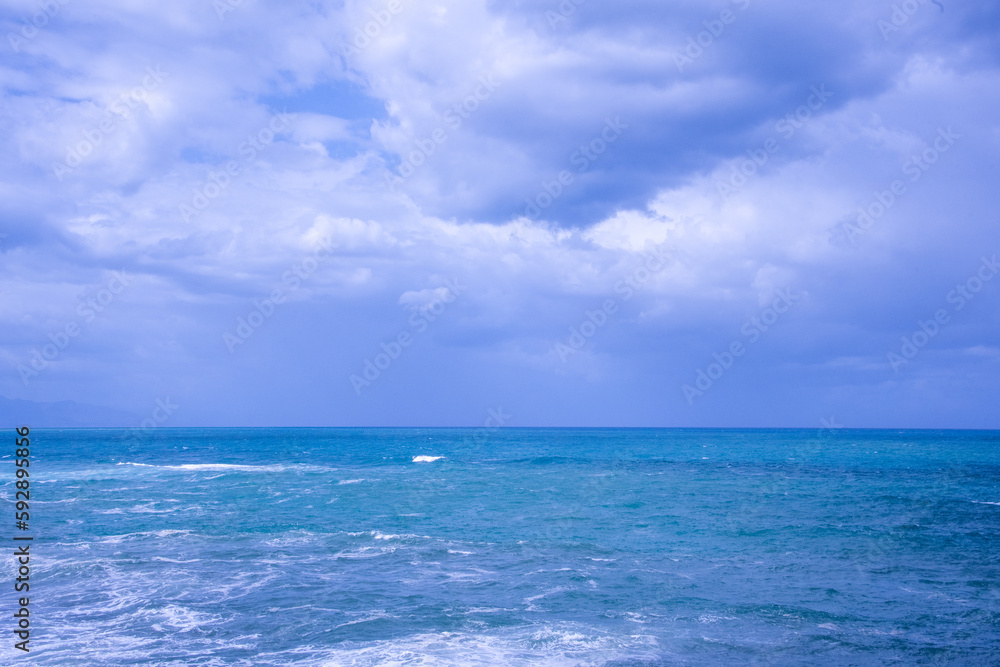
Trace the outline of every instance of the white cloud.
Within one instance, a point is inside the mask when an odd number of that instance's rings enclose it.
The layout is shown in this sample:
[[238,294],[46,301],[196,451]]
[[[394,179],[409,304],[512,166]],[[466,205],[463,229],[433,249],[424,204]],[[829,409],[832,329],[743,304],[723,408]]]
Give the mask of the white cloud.
[[[179,368],[205,353],[192,340],[214,340],[222,324],[205,311],[256,298],[325,239],[336,245],[335,257],[290,299],[322,321],[331,303],[348,304],[378,337],[404,306],[417,307],[438,295],[440,279],[458,276],[474,284],[439,329],[443,346],[496,354],[529,370],[546,367],[551,343],[590,305],[610,296],[651,247],[669,247],[672,262],[645,286],[592,349],[608,356],[590,378],[608,377],[612,358],[627,366],[657,356],[665,366],[696,355],[706,334],[724,339],[776,289],[794,284],[809,291],[822,318],[811,322],[805,339],[844,329],[847,348],[910,325],[915,273],[923,276],[920,289],[945,286],[992,237],[993,198],[986,179],[1000,144],[991,114],[997,93],[995,66],[951,24],[915,23],[906,30],[944,31],[956,53],[903,40],[888,50],[871,42],[875,11],[860,2],[807,15],[784,2],[751,15],[682,74],[671,55],[707,14],[698,3],[621,11],[589,3],[555,31],[546,24],[542,4],[443,1],[407,4],[360,52],[344,57],[344,40],[386,5],[378,1],[296,6],[247,1],[220,21],[208,3],[180,2],[167,9],[140,2],[71,4],[0,71],[4,87],[3,194],[1,302],[11,325],[2,351],[12,359],[38,344],[70,294],[94,284],[103,268],[127,267],[143,277],[136,292],[144,307],[186,321],[189,344],[174,348],[154,321],[128,320],[125,347],[177,349]],[[836,234],[846,220],[901,174],[900,164],[949,124],[963,137],[854,247]],[[718,191],[737,163],[776,131],[774,124],[824,82],[836,95],[727,199]],[[523,217],[524,201],[574,165],[570,157],[616,115],[629,125],[621,139],[586,166],[537,221]],[[107,118],[118,118],[113,130],[60,181],[51,168]],[[393,191],[385,179],[440,127],[445,137]],[[181,211],[232,160],[241,168],[190,220]],[[109,109],[159,65],[166,80],[143,93],[125,119]],[[285,101],[289,125],[249,157],[244,143],[264,129]],[[995,349],[986,320],[977,315],[962,349]],[[817,348],[810,362],[820,368],[827,358],[876,358],[881,351]],[[787,31],[790,46],[760,47],[777,28]],[[102,354],[79,347],[81,357],[99,368]],[[474,109],[454,110],[478,92]],[[0,386],[0,394],[22,391],[16,383]],[[665,332],[692,337],[664,343]],[[344,347],[363,345],[342,332]]]

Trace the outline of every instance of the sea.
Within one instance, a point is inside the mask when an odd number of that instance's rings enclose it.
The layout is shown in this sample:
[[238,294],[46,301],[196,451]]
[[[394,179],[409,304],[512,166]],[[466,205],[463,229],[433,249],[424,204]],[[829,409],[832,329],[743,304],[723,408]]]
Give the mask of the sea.
[[30,653],[15,650],[14,527],[14,433],[0,466],[8,549],[0,590],[0,664],[11,665],[1000,665],[1000,431],[664,429],[457,429],[159,428],[31,430]]

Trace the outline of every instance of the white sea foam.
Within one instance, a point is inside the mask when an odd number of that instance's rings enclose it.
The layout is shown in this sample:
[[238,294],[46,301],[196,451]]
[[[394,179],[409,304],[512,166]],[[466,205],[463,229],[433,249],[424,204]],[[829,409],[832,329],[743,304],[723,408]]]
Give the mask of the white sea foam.
[[[662,658],[657,652],[655,638],[643,635],[614,637],[592,628],[567,624],[553,624],[497,634],[465,633],[448,632],[419,634],[386,641],[371,642],[361,646],[324,653],[320,664],[327,666],[417,666],[432,665],[474,667],[501,665],[543,664],[559,667],[603,665],[613,661],[646,662]],[[272,654],[265,657],[278,659],[279,655]],[[499,610],[487,609],[485,613]]]
[[704,624],[709,624],[714,623],[725,620],[740,620],[736,618],[730,616],[707,614],[703,614],[698,617],[698,622]]
[[163,529],[165,530],[152,531],[151,535],[152,534],[158,537],[165,537],[177,535],[186,535],[192,532],[191,530],[169,529]]
[[243,572],[230,579],[205,590],[205,600],[220,603],[243,597],[259,589],[270,587],[272,582],[282,578],[281,571],[270,568],[264,571]]
[[354,537],[369,536],[377,540],[415,539],[434,539],[427,535],[405,534],[386,534],[376,530],[370,530],[372,531],[348,532],[347,535]]
[[984,504],[991,505],[1000,506],[1000,502],[980,501],[970,501],[976,504]]
[[494,579],[496,573],[472,567],[470,571],[443,572],[444,576],[450,581],[460,581],[478,583],[485,581]]
[[433,462],[444,458],[446,457],[440,456],[435,456],[420,455],[413,457],[412,462],[416,463],[425,462]]
[[116,508],[105,510],[94,510],[95,514],[114,515],[128,513],[151,514],[165,514],[179,512],[199,511],[201,508],[195,506],[183,507],[172,507],[164,509],[157,509],[153,507],[154,502],[147,502],[149,503],[135,505],[127,508]]
[[346,480],[342,480],[338,481],[338,485],[344,485],[361,483],[367,480],[364,479],[350,479]]
[[[220,617],[174,605],[167,605],[166,607],[147,613],[155,619],[163,619],[151,624],[152,628],[159,632],[168,631],[172,633],[177,632],[182,633],[194,630],[205,630],[219,621]],[[169,630],[164,629],[165,625]]]
[[527,611],[543,611],[535,606],[534,602],[547,596],[569,590],[565,587],[559,586],[537,595],[525,598],[523,601],[527,606]]
[[120,462],[116,465],[182,470],[199,471],[205,470],[210,471],[227,470],[248,472],[261,471],[280,471],[284,469],[284,466],[278,465],[272,465],[258,466],[234,464],[211,464],[213,463],[199,464],[158,465],[130,462]]
[[333,555],[334,559],[342,558],[345,559],[363,559],[374,558],[386,554],[394,552],[397,548],[393,546],[379,547],[368,546],[355,549],[342,550]]
[[172,465],[160,465],[132,462],[117,462],[117,466],[127,466],[188,471],[214,471],[237,472],[268,472],[305,471],[309,472],[322,471],[333,471],[337,469],[305,464],[280,464],[258,465],[215,463],[182,464]]
[[192,530],[176,530],[166,529],[155,531],[145,531],[93,538],[85,542],[64,544],[89,544],[93,543],[100,544],[115,544],[120,543],[126,540],[140,539],[152,537],[162,538],[167,537],[181,537],[192,533]]

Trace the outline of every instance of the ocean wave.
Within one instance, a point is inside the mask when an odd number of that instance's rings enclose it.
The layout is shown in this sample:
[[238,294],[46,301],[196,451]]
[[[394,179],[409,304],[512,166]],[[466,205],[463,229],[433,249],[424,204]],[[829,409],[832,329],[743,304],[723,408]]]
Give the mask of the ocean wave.
[[115,508],[104,510],[94,510],[94,514],[111,515],[117,515],[127,513],[150,514],[167,514],[181,512],[199,511],[203,509],[197,506],[181,507],[173,507],[165,509],[156,509],[152,506],[156,502],[146,502],[148,503],[136,505],[126,508]]
[[[417,634],[397,639],[373,642],[324,653],[319,663],[327,667],[350,665],[359,667],[381,665],[434,665],[472,667],[503,665],[545,664],[558,667],[604,665],[610,662],[655,662],[662,659],[654,637],[644,635],[614,636],[590,627],[567,623],[538,625],[498,634],[451,632]],[[499,611],[489,608],[479,613]],[[268,658],[280,658],[272,653]]]
[[514,611],[514,610],[496,607],[474,607],[469,609],[464,613],[469,614],[483,614]]
[[310,545],[322,544],[332,534],[321,532],[317,532],[301,530],[288,531],[263,540],[262,544],[269,547],[286,548],[290,547],[301,548]]
[[[77,502],[80,498],[69,498],[60,500],[53,501],[49,501],[33,500],[31,504],[34,505],[51,505]],[[3,500],[9,500],[8,498],[4,497]]]
[[526,606],[527,611],[545,611],[535,606],[534,602],[547,596],[571,590],[562,586],[558,586],[549,590],[537,595],[525,598],[524,598],[523,602]]
[[375,558],[387,554],[392,553],[396,550],[396,546],[375,547],[377,546],[366,546],[361,548],[342,550],[332,555],[334,559],[338,559],[342,558],[351,560],[356,559],[362,559]]
[[222,617],[174,605],[168,605],[163,608],[141,612],[141,615],[156,622],[151,623],[150,627],[158,632],[183,633],[199,630],[204,631],[220,621]]
[[167,465],[152,464],[124,461],[126,462],[117,462],[117,466],[127,466],[162,469],[189,471],[262,472],[284,472],[289,471],[322,472],[334,471],[338,469],[308,464],[273,464],[259,465],[216,463],[207,463]]
[[445,458],[444,456],[437,456],[420,455],[412,457],[412,462],[416,463],[423,462],[433,462]]
[[267,567],[263,570],[247,571],[240,573],[228,581],[220,582],[204,591],[204,601],[216,604],[223,604],[247,596],[261,589],[273,588],[272,582],[279,581],[283,578],[282,571],[278,568]]
[[353,537],[368,536],[378,540],[420,539],[424,540],[431,539],[437,539],[427,535],[407,534],[387,534],[377,530],[369,530],[371,531],[349,532],[346,534]]
[[125,541],[148,538],[185,537],[192,534],[193,530],[164,529],[153,531],[142,531],[117,535],[97,536],[91,538],[84,541],[70,542],[58,542],[56,546],[88,546],[94,544],[118,544]]

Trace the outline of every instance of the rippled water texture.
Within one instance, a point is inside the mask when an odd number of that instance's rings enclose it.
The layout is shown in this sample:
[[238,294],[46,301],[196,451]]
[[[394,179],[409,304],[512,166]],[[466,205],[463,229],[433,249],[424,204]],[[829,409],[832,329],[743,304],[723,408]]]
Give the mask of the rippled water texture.
[[[23,664],[287,665],[551,664],[555,665],[808,664],[999,664],[1000,654],[1000,434],[995,432],[726,430],[172,429],[142,434],[120,430],[41,430],[32,432],[32,647]],[[9,502],[13,492],[13,465],[4,466],[3,495]],[[3,656],[13,656],[9,618]]]

